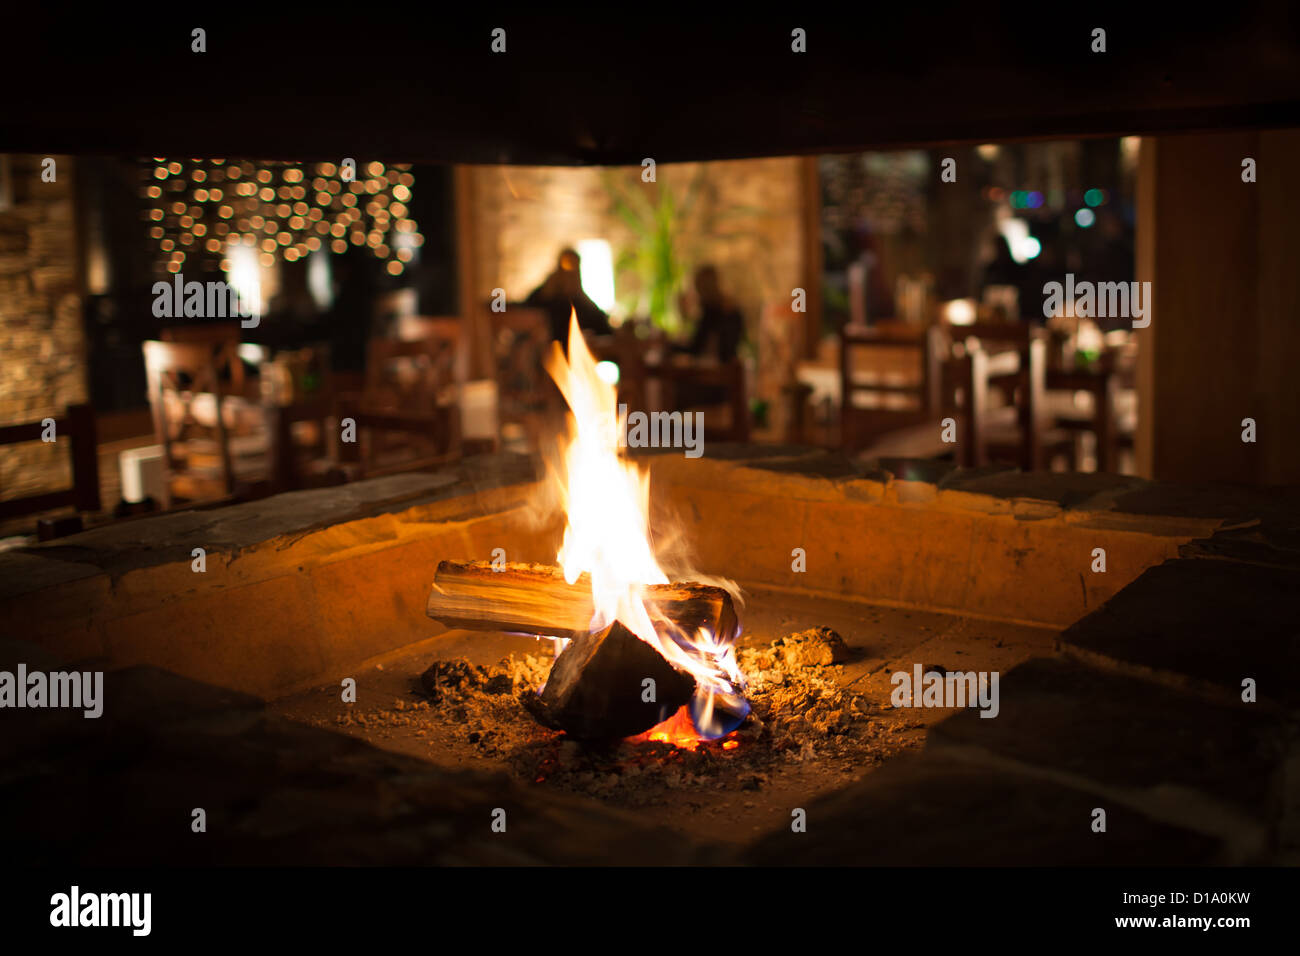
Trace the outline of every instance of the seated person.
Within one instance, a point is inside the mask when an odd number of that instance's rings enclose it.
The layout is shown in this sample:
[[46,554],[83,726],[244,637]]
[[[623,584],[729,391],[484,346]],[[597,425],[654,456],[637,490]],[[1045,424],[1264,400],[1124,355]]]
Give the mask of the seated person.
[[722,364],[736,359],[739,345],[744,337],[744,323],[742,315],[732,300],[722,292],[716,267],[706,264],[697,269],[694,278],[695,295],[699,305],[699,317],[690,343],[674,346],[674,351],[699,357],[715,358]]
[[582,287],[580,273],[580,258],[574,249],[565,248],[559,255],[556,268],[525,300],[525,305],[541,307],[549,313],[551,337],[567,348],[568,330],[571,310],[576,311],[579,328],[600,335],[606,335],[612,332],[607,315],[588,297]]
[[[694,275],[694,288],[699,307],[699,315],[693,335],[688,343],[674,346],[673,351],[678,354],[688,354],[698,358],[715,360],[722,365],[736,360],[739,346],[744,337],[744,320],[734,301],[722,292],[716,267],[707,264],[700,267]],[[684,408],[722,404],[728,401],[727,390],[721,386],[683,382],[677,387],[677,404]]]

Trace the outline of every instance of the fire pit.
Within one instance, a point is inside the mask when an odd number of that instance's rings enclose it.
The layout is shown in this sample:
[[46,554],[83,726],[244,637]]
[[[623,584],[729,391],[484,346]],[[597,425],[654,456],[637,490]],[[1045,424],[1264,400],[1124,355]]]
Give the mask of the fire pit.
[[[0,670],[105,669],[102,726],[113,726],[123,759],[92,777],[80,769],[103,737],[34,708],[9,715],[36,724],[10,739],[12,787],[4,807],[44,849],[108,863],[188,856],[156,823],[202,784],[209,814],[245,837],[205,844],[208,859],[273,861],[337,861],[906,862],[918,851],[891,822],[926,835],[925,858],[940,862],[1236,862],[1277,860],[1287,823],[1280,794],[1294,690],[1269,678],[1298,666],[1283,609],[1295,587],[1295,515],[1283,497],[1162,486],[1103,476],[1042,476],[902,461],[866,465],[800,448],[709,445],[699,461],[667,452],[614,459],[618,472],[552,470],[511,455],[465,461],[438,475],[411,475],[122,524],[0,557],[0,613],[24,624],[23,644],[4,643]],[[610,519],[565,505],[560,477],[579,504],[614,489],[636,506],[615,540],[644,560],[604,563]],[[1000,708],[981,706],[978,679],[963,706],[944,696],[963,674],[999,675]],[[75,815],[41,785],[52,763],[90,801]],[[1105,841],[1075,824],[1102,804],[1117,835]],[[141,784],[181,762],[184,794]],[[510,813],[509,841],[475,826],[497,807]],[[385,840],[351,838],[384,819]],[[1243,702],[1242,679],[1258,682],[1256,703]],[[195,571],[194,548],[206,549],[206,571]]]

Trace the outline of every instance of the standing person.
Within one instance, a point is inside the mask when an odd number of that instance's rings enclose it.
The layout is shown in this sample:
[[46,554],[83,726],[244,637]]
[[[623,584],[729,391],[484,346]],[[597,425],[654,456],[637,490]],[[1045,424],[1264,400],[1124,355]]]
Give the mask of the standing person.
[[544,308],[548,313],[552,338],[567,347],[568,329],[571,310],[576,312],[578,323],[583,330],[603,335],[612,333],[608,317],[590,298],[581,287],[580,258],[575,250],[566,247],[559,254],[556,267],[543,283],[531,292],[524,304]]
[[324,318],[325,330],[329,343],[332,366],[337,371],[362,371],[365,367],[366,355],[371,334],[371,317],[379,290],[374,271],[374,259],[368,252],[350,245],[343,255],[331,257],[334,274],[334,293],[331,308]]

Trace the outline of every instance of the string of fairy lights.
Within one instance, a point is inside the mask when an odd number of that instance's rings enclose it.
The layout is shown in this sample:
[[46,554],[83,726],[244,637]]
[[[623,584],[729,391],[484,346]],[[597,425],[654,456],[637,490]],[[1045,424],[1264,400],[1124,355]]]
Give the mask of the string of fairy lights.
[[414,179],[408,164],[386,165],[377,161],[353,167],[332,163],[305,164],[205,159],[177,160],[157,156],[143,165],[141,192],[149,202],[150,236],[160,249],[159,269],[175,274],[196,259],[210,263],[220,256],[219,268],[230,272],[232,250],[241,247],[256,253],[261,265],[269,268],[279,258],[292,263],[322,249],[341,254],[349,245],[368,248],[393,277],[401,274],[424,240],[408,211]]

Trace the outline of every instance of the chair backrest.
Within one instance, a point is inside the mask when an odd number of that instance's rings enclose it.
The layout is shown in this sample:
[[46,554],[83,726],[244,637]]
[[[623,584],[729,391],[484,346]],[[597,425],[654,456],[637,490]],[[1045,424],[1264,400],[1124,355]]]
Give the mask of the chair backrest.
[[563,399],[545,370],[545,362],[551,348],[550,318],[546,310],[534,307],[510,305],[502,312],[487,311],[491,333],[493,365],[498,389],[498,409],[499,431],[507,428],[522,429],[529,445],[534,445],[541,436],[542,419],[557,412]]
[[403,315],[397,317],[394,329],[397,339],[404,341],[417,341],[427,339],[434,339],[455,342],[459,342],[462,337],[463,322],[459,317],[443,316],[439,317],[411,315]]
[[401,409],[417,412],[429,412],[454,400],[454,390],[459,381],[458,359],[460,338],[457,334],[450,337],[426,338],[410,341],[386,339],[372,339],[369,344],[364,404],[373,409]]
[[418,293],[413,287],[376,294],[373,303],[370,328],[377,334],[391,327],[393,323],[403,317],[415,315],[418,303]]
[[1044,333],[1040,327],[1028,322],[1012,322],[980,321],[969,325],[957,326],[949,326],[952,337],[956,340],[965,340],[973,337],[980,340],[986,352],[990,354],[1000,351],[1012,350],[1019,351],[1026,349],[1030,341],[1043,337]]
[[457,383],[465,381],[468,377],[469,358],[467,325],[461,318],[453,316],[428,316],[407,315],[398,317],[391,331],[392,336],[401,341],[421,341],[430,340],[443,343],[452,350],[454,361],[454,376]]
[[[164,463],[170,477],[181,465],[175,451],[175,443],[184,438],[186,430],[199,422],[193,414],[193,402],[198,395],[212,395],[215,405],[215,430],[218,437],[222,476],[227,493],[234,490],[234,478],[222,399],[233,390],[221,382],[217,362],[210,345],[205,343],[173,343],[158,341],[145,341],[143,347],[149,400],[153,417],[156,440],[164,447]],[[181,411],[175,418],[169,416],[170,396]]]
[[200,343],[221,344],[229,341],[238,342],[241,335],[239,322],[211,322],[202,324],[182,326],[173,326],[161,329],[159,333],[161,341],[180,343]]
[[977,348],[983,352],[986,358],[984,374],[989,383],[1006,395],[1008,401],[1016,401],[1020,390],[1022,371],[1029,368],[1030,343],[1045,336],[1044,332],[1027,322],[980,321],[969,325],[949,326],[953,355],[960,357],[968,350]]
[[488,312],[492,334],[495,340],[499,340],[509,334],[515,337],[523,337],[530,341],[542,340],[544,344],[550,341],[550,316],[548,310],[534,306],[508,304],[503,311],[494,311],[489,307]]
[[157,341],[146,341],[142,345],[146,369],[146,377],[151,387],[151,396],[160,387],[175,391],[218,392],[229,394],[230,388],[221,383],[216,359],[211,348],[205,343],[181,343]]
[[174,326],[160,330],[160,338],[163,342],[181,344],[204,344],[210,347],[219,376],[228,383],[230,389],[237,392],[242,390],[244,385],[244,367],[238,353],[241,331],[239,322],[218,322],[184,326]]
[[[73,488],[0,501],[0,520],[71,506],[82,512],[99,512],[101,505],[99,484],[96,427],[93,410],[88,404],[69,405],[61,417],[54,420],[54,442],[70,448]],[[0,427],[0,446],[43,440],[48,431],[45,420]]]
[[[856,327],[850,324],[841,331],[840,361],[842,446],[849,451],[857,450],[882,433],[919,424],[937,415],[941,405],[942,369],[945,336],[941,328],[897,325],[882,327]],[[862,364],[874,364],[879,367],[868,372],[862,369]]]

